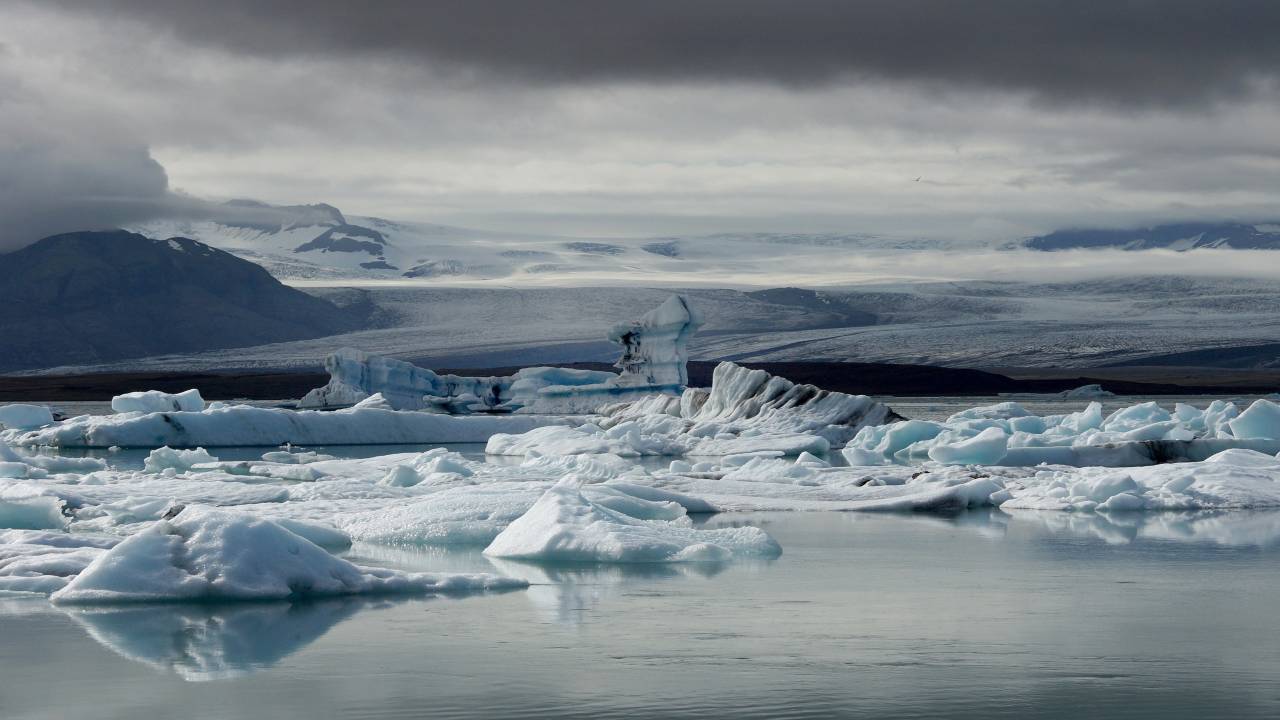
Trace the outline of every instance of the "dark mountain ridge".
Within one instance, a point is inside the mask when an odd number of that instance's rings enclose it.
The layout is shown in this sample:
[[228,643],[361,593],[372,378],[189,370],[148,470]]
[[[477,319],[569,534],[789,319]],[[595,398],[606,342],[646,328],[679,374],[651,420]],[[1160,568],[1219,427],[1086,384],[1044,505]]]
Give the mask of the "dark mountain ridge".
[[262,267],[186,237],[157,240],[123,230],[99,232],[79,232],[52,236],[0,258],[0,372],[72,364],[95,363],[142,356],[237,347],[318,337],[356,329],[363,321],[359,311],[344,309],[280,283]]

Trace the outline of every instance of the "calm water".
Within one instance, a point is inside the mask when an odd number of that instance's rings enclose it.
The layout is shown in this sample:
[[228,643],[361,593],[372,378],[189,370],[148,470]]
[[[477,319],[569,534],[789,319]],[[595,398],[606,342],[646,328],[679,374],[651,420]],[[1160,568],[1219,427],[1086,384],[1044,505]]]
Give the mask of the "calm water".
[[1280,514],[1156,515],[1105,521],[1092,515],[988,513],[950,517],[852,514],[769,514],[714,517],[710,526],[745,521],[764,525],[786,549],[778,561],[705,567],[552,567],[485,560],[477,551],[403,550],[356,546],[351,559],[435,570],[488,569],[526,577],[538,584],[527,591],[458,599],[148,607],[108,611],[59,612],[42,600],[9,600],[0,606],[0,714],[4,718],[268,717],[282,718],[711,717],[1191,718],[1280,716],[1280,571]]

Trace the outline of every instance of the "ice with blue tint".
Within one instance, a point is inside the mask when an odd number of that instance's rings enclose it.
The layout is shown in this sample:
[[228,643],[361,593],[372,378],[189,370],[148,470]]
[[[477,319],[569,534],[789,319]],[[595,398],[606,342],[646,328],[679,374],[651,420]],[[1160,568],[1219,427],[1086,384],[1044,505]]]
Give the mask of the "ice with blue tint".
[[726,362],[715,368],[711,390],[689,389],[678,397],[658,395],[639,400],[602,407],[599,420],[576,427],[546,428],[519,435],[501,434],[489,439],[485,452],[497,455],[557,455],[607,453],[633,457],[675,455],[720,456],[772,452],[795,456],[804,452],[820,454],[844,443],[862,428],[878,424],[897,416],[886,406],[867,397],[831,392]]
[[175,411],[197,412],[205,409],[205,402],[196,388],[176,394],[172,394],[154,390],[128,393],[114,397],[111,402],[112,410],[117,413],[150,413]]
[[21,430],[26,430],[38,428],[53,423],[54,419],[51,411],[47,406],[26,404],[7,404],[0,407],[0,427]]
[[404,572],[380,568],[361,567],[333,555],[307,539],[274,522],[241,514],[201,508],[187,508],[171,519],[161,520],[105,551],[50,598],[55,603],[82,604],[186,600],[258,600],[321,596],[373,594],[421,594],[480,591],[522,587],[524,582],[485,574],[449,575]]
[[344,348],[328,356],[324,362],[331,379],[326,386],[310,391],[298,404],[304,408],[350,407],[378,393],[390,407],[399,410],[425,410],[455,414],[479,412],[539,412],[580,413],[593,411],[600,405],[655,392],[680,393],[687,383],[688,342],[702,321],[684,297],[673,295],[657,308],[634,321],[619,324],[609,332],[608,339],[621,345],[620,373],[549,367],[525,368],[510,376],[472,377],[439,374],[403,361]]
[[1034,416],[1015,401],[957,412],[942,423],[907,421],[863,428],[842,451],[850,464],[865,465],[930,461],[946,464],[1033,466],[1043,463],[1082,466],[1141,466],[1165,462],[1204,460],[1217,453],[1234,448],[1254,450],[1273,454],[1280,451],[1280,405],[1260,398],[1242,412],[1233,402],[1215,401],[1203,410],[1180,403],[1171,411],[1152,401],[1121,408],[1104,417],[1101,404],[1094,401],[1081,411],[1062,415]]
[[521,432],[547,425],[572,423],[572,417],[525,415],[483,415],[463,416],[363,407],[327,412],[222,404],[199,411],[131,413],[102,416],[79,416],[34,431],[0,431],[0,438],[18,445],[72,448],[92,447],[189,448],[203,447],[350,444],[399,444],[483,442],[497,432]]
[[547,489],[532,507],[497,536],[484,552],[494,557],[559,562],[608,562],[631,563],[674,562],[723,562],[738,556],[773,558],[781,554],[781,547],[760,528],[749,527],[703,530],[693,528],[683,513],[671,519],[640,519],[592,501],[581,492],[581,480],[570,476]]

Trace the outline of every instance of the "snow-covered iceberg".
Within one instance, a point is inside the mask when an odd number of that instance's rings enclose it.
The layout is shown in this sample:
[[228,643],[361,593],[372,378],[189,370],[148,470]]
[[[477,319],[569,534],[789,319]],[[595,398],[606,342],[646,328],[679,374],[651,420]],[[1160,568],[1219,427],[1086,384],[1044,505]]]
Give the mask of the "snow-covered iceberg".
[[600,405],[655,392],[679,393],[687,383],[687,343],[702,321],[682,296],[674,296],[637,320],[615,326],[607,336],[622,347],[622,355],[617,365],[621,373],[548,367],[525,368],[510,376],[472,377],[439,374],[406,362],[345,347],[327,357],[324,364],[331,377],[328,384],[307,393],[298,405],[303,408],[349,407],[380,393],[391,408],[399,410],[427,410],[456,414],[483,412],[582,413],[594,411]]
[[57,603],[81,604],[189,600],[258,600],[369,594],[426,594],[496,590],[523,587],[525,582],[487,574],[443,574],[413,573],[359,566],[334,556],[313,543],[275,523],[250,516],[203,508],[187,508],[171,519],[159,521],[105,551],[50,598]]
[[116,396],[111,401],[112,410],[117,413],[128,413],[133,412],[148,413],[174,411],[198,412],[205,408],[205,403],[198,390],[191,389],[181,393],[173,394],[153,390],[149,391],[132,392]]
[[486,555],[517,559],[568,562],[722,562],[741,556],[772,558],[781,554],[781,547],[766,533],[755,526],[708,530],[694,529],[685,516],[670,520],[648,520],[638,519],[591,501],[580,492],[581,481],[571,475],[548,489],[531,508],[507,527],[484,551]]
[[576,427],[543,428],[520,435],[494,435],[487,443],[486,452],[497,455],[558,455],[610,453],[622,456],[681,455],[720,456],[759,453],[794,455],[804,452],[820,454],[845,443],[862,429],[899,418],[889,407],[870,398],[827,391],[726,362],[715,368],[711,390],[688,389],[680,396],[657,395],[630,402],[601,407],[601,420]]
[[50,594],[61,589],[108,549],[119,543],[121,539],[87,534],[26,530],[9,530],[0,532],[0,591]]
[[1172,412],[1151,401],[1103,414],[1101,404],[1095,401],[1076,413],[1036,417],[1014,401],[962,411],[941,422],[913,420],[863,428],[845,448],[843,454],[851,465],[932,462],[961,465],[1035,466],[1044,463],[1060,465],[1126,467],[1182,461],[1201,461],[1228,449],[1245,449],[1274,454],[1280,450],[1280,405],[1261,398],[1242,411],[1233,403],[1218,400],[1201,409],[1179,402]]

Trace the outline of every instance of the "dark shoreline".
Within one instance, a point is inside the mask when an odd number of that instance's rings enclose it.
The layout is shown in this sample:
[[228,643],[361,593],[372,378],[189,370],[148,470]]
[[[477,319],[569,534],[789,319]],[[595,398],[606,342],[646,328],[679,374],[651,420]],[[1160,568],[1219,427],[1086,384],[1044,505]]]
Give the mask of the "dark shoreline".
[[[829,390],[866,395],[931,396],[995,395],[1005,393],[1054,393],[1096,383],[1119,395],[1197,395],[1266,394],[1280,390],[1280,371],[1238,371],[1209,368],[1173,368],[1007,369],[1002,372],[917,365],[814,362],[739,363],[799,382],[810,383]],[[158,372],[85,374],[60,376],[0,376],[0,402],[39,401],[103,401],[123,392],[148,389],[176,392],[196,387],[207,400],[299,398],[309,390],[326,384],[328,374],[319,371],[170,373]],[[690,385],[709,386],[715,362],[695,361],[689,363]],[[484,376],[512,374],[518,367],[492,368],[441,368],[439,372]],[[605,363],[571,363],[563,367],[605,370],[612,367]]]

